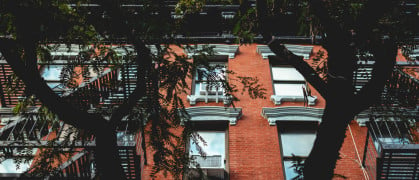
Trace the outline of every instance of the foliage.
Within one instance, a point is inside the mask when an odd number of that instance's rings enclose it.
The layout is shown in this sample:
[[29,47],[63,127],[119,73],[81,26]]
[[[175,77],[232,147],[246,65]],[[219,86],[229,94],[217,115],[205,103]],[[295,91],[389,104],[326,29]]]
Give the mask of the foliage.
[[[137,81],[146,80],[143,89],[142,96],[134,105],[133,110],[125,117],[139,126],[130,129],[130,133],[144,132],[151,138],[148,145],[152,150],[154,166],[152,176],[162,171],[172,173],[175,178],[180,178],[183,173],[187,171],[190,160],[185,148],[191,137],[198,137],[188,126],[180,127],[181,119],[187,116],[184,103],[181,97],[189,92],[189,82],[197,67],[216,68],[209,65],[208,57],[214,53],[209,46],[200,51],[201,57],[191,61],[184,55],[177,54],[167,42],[162,39],[162,34],[169,34],[181,29],[177,28],[167,19],[152,15],[157,11],[163,12],[165,8],[154,1],[145,1],[144,11],[139,15],[139,19],[125,19],[128,25],[124,31],[122,27],[114,27],[113,17],[109,17],[111,26],[99,24],[88,20],[89,12],[82,4],[89,1],[77,1],[74,6],[69,6],[63,1],[55,1],[51,3],[46,1],[28,1],[28,3],[4,0],[0,18],[1,22],[0,33],[10,36],[14,39],[20,39],[33,29],[38,62],[44,66],[55,63],[51,52],[57,51],[58,45],[51,45],[50,42],[57,40],[61,43],[65,44],[70,51],[76,43],[81,50],[77,58],[69,60],[64,66],[63,71],[60,76],[62,84],[66,87],[68,92],[75,92],[82,88],[76,79],[92,80],[99,78],[106,69],[117,70],[127,65],[137,65]],[[80,150],[74,146],[76,141],[90,141],[96,133],[66,124],[62,125],[57,116],[60,112],[52,112],[46,107],[42,105],[37,112],[38,123],[45,123],[52,127],[52,131],[58,134],[62,127],[66,129],[61,134],[49,139],[47,145],[37,150],[40,154],[33,162],[37,165],[29,171],[36,176],[48,176],[58,172],[58,165],[65,161]],[[233,77],[227,81],[237,81],[243,83],[242,92],[247,91],[252,98],[264,98],[265,90],[259,83],[257,78],[239,76],[234,78],[234,72],[225,71]],[[142,67],[138,60],[140,56],[144,58],[144,52],[138,51],[138,42],[155,42],[157,39],[160,43],[153,43],[157,53],[145,55],[151,57],[153,63],[148,67]],[[97,101],[91,101],[90,110],[94,114],[101,114],[103,118],[109,118],[117,114],[118,106],[105,107]],[[15,106],[14,112],[22,115],[26,114],[29,107],[34,106],[38,102],[31,92],[27,92],[27,97]],[[180,1],[177,10],[185,14],[199,12],[205,2],[191,1]],[[35,15],[33,25],[23,29],[21,24],[27,22],[27,17],[20,13],[15,7],[24,7]],[[130,49],[124,44],[106,44],[126,32],[132,32],[132,35],[125,35],[128,41],[133,42],[134,46]],[[222,84],[227,96],[231,96],[232,100],[237,100],[233,93],[238,91],[236,86],[232,86],[223,78]],[[177,134],[172,131],[183,127],[183,133]],[[116,48],[123,48],[126,54],[121,56],[121,51],[116,52]],[[22,82],[14,76],[10,81]],[[103,86],[120,86],[120,84],[107,84]],[[146,122],[151,124],[150,128],[143,127]],[[254,12],[249,12],[249,17],[254,18]],[[246,26],[246,19],[242,19],[242,25]],[[127,17],[122,16],[114,19],[121,20]],[[86,91],[85,93],[100,93],[96,91]],[[26,53],[22,50],[18,53],[22,56]],[[10,93],[18,87],[10,87]],[[81,106],[71,101],[73,106]],[[184,22],[177,22],[178,27]],[[232,3],[226,0],[226,4]],[[202,140],[199,136],[196,140]],[[41,27],[38,32],[37,26]],[[179,43],[178,47],[183,48]],[[143,145],[144,150],[148,149]]]
[[255,23],[257,19],[256,14],[256,8],[253,7],[248,9],[244,12],[239,12],[239,15],[235,17],[235,24],[232,31],[234,35],[238,36],[239,38],[235,41],[238,41],[235,43],[249,43],[253,42],[254,37],[257,35],[255,32],[257,28],[257,24]]
[[312,58],[313,62],[312,61],[315,70],[320,77],[327,82],[327,75],[328,71],[327,62],[327,57],[325,56],[325,52],[321,50],[320,50],[314,55],[316,56]]

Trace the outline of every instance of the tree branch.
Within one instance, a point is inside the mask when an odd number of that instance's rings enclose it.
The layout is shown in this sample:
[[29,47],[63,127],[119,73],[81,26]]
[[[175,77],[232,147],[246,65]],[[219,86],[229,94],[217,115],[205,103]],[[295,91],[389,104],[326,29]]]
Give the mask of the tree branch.
[[294,54],[283,46],[280,42],[279,40],[273,40],[267,44],[270,47],[271,51],[275,53],[277,55],[276,56],[284,58],[287,62],[296,68],[313,87],[319,92],[322,97],[327,97],[327,91],[326,84],[323,79],[321,79],[318,75],[313,69],[313,68],[304,61],[303,58]]
[[137,54],[136,58],[137,68],[137,79],[136,86],[133,92],[129,95],[128,99],[113,112],[110,120],[111,126],[115,127],[122,119],[125,116],[132,110],[138,101],[140,99],[146,95],[146,78],[145,78],[151,69],[152,61],[150,49],[146,47],[145,43],[140,40],[135,38],[135,36],[126,22],[127,22],[127,19],[122,12],[118,1],[106,0],[108,1],[97,1],[104,9],[108,11],[113,21],[114,26],[115,25],[126,34],[128,35],[128,39],[132,40],[136,50]]
[[[24,83],[27,88],[50,110],[58,115],[58,117],[66,123],[74,126],[78,128],[89,130],[96,130],[98,126],[102,125],[106,122],[101,116],[92,114],[79,110],[71,105],[63,101],[56,93],[51,90],[41,76],[33,71],[26,71],[25,67],[24,62],[20,57],[18,51],[18,47],[15,41],[11,39],[0,38],[0,51],[5,58],[8,63],[16,74]],[[31,51],[28,49],[26,49],[29,54]],[[36,51],[32,50],[32,54]]]
[[376,57],[376,62],[375,62],[371,76],[371,80],[366,84],[354,98],[354,102],[359,104],[354,106],[354,115],[358,114],[369,107],[375,103],[379,101],[380,98],[386,82],[389,78],[392,72],[392,70],[395,64],[397,53],[397,46],[393,40],[384,40],[384,42],[379,44],[374,47],[376,47],[373,51],[374,56]]

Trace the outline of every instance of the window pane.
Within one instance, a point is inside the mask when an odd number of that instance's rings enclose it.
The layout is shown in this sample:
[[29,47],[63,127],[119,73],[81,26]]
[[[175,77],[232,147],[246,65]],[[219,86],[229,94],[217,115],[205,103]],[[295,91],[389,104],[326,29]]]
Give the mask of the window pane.
[[224,80],[225,78],[225,74],[226,70],[224,66],[220,65],[214,65],[215,67],[209,71],[205,68],[201,67],[196,70],[195,80],[202,81],[206,81],[207,79],[213,81],[217,81]]
[[52,82],[48,82],[47,84],[51,89],[60,88],[61,83]]
[[0,163],[0,173],[22,173],[28,170],[29,169],[32,162],[31,160],[29,163],[23,163],[23,162],[19,164],[19,169],[16,168],[16,164],[14,160],[12,159],[6,159]]
[[42,72],[42,77],[47,81],[59,81],[60,79],[60,75],[63,68],[63,66],[59,65],[49,65],[44,68]]
[[[199,142],[193,142],[193,140],[190,141],[190,154],[193,155],[200,155],[197,147],[195,143],[198,143],[207,157],[206,159],[199,158],[199,160],[197,157],[197,162],[202,161],[212,161],[217,158],[217,161],[221,161],[222,162],[212,163],[210,164],[220,164],[222,169],[223,167],[224,169],[225,151],[225,132],[217,132],[202,131],[198,132],[198,134],[205,142],[205,143],[199,140],[197,141]],[[221,159],[217,157],[217,156],[221,156]]]
[[295,167],[292,167],[293,164],[292,161],[284,161],[284,168],[285,172],[286,180],[291,180],[299,175],[297,173]]
[[302,74],[298,72],[295,68],[291,67],[272,67],[272,73],[274,82],[275,81],[305,81],[305,80]]
[[291,84],[279,83],[275,83],[274,86],[275,91],[275,95],[282,96],[297,96],[301,97],[304,96],[303,89],[304,87],[305,89],[305,84]]
[[283,133],[281,134],[281,138],[283,154],[285,156],[290,157],[294,154],[296,156],[304,156],[304,157],[308,156],[311,150],[316,136],[314,131],[305,131],[300,132],[295,132]]

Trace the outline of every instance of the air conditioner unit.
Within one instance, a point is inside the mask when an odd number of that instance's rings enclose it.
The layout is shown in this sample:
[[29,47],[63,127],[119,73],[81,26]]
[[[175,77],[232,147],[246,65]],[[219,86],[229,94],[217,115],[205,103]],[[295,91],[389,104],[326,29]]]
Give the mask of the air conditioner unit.
[[[211,83],[210,85],[206,83],[200,83],[200,94],[203,95],[207,95],[208,92],[208,95],[223,95],[224,91],[224,89],[222,85],[222,83]],[[209,86],[208,88],[206,87]]]

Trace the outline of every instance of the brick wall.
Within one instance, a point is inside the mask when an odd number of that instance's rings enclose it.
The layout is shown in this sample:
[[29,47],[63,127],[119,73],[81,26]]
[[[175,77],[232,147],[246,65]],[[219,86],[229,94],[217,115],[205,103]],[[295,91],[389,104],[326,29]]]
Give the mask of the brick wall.
[[[266,99],[251,99],[246,91],[243,95],[240,92],[235,95],[241,100],[235,103],[235,106],[242,108],[243,116],[238,120],[237,125],[233,126],[230,125],[228,131],[228,149],[226,153],[228,160],[228,169],[231,180],[248,180],[283,179],[283,174],[280,149],[277,128],[276,126],[269,126],[267,120],[261,116],[262,107],[274,107],[275,105],[269,99],[273,93],[269,62],[256,53],[256,44],[251,45],[240,46],[239,52],[235,58],[228,61],[228,69],[234,71],[236,76],[245,76],[258,77],[260,82],[267,90]],[[364,179],[363,173],[360,167],[359,159],[355,150],[355,143],[361,160],[366,136],[366,127],[360,127],[355,121],[351,125],[353,140],[349,130],[341,151],[341,155],[342,159],[338,162],[336,173],[355,180]],[[147,155],[148,165],[145,165],[142,176],[143,179],[150,179],[149,175],[152,169],[152,153],[150,148],[147,148]],[[318,101],[316,105],[311,107],[324,108],[325,102],[315,89],[312,88],[312,94],[318,96]],[[303,102],[285,102],[279,106],[304,106]],[[230,83],[237,85],[239,90],[241,90],[241,84],[235,80],[235,76],[229,75]],[[215,105],[222,106],[222,104],[200,102],[195,106],[208,106]],[[173,179],[169,174],[166,178],[161,172],[156,179]],[[317,51],[322,48],[316,46],[313,51]],[[181,52],[180,48],[174,48],[176,51]],[[174,131],[179,132],[183,130],[180,128]],[[186,103],[186,95],[184,97]],[[148,136],[146,140],[148,143]]]

